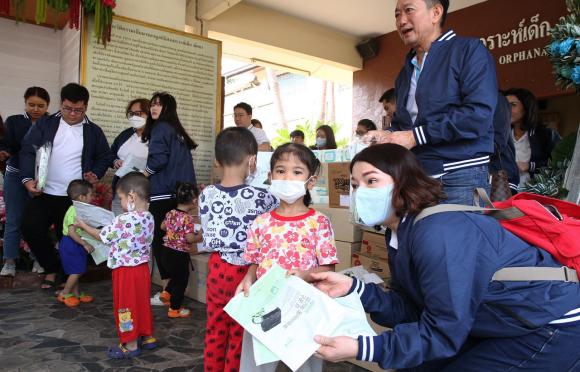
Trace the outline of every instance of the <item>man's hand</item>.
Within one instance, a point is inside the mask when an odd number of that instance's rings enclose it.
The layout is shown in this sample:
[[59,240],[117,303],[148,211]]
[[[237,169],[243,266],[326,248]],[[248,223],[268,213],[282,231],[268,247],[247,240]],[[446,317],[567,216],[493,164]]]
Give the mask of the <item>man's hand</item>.
[[366,135],[363,136],[362,141],[364,143],[373,145],[374,144],[379,144],[390,143],[391,141],[392,133],[394,133],[390,131],[378,130],[371,130],[373,131],[368,131]]
[[114,169],[119,169],[123,164],[123,160],[119,159],[116,159],[113,164],[114,165]]
[[350,359],[356,358],[358,351],[358,341],[353,338],[345,336],[331,337],[315,336],[314,340],[322,346],[316,351],[315,356],[328,361],[334,362],[338,362]]
[[85,172],[83,175],[83,177],[84,179],[92,184],[96,183],[98,181],[98,177],[92,172]]
[[8,159],[10,157],[10,153],[9,153],[6,151],[0,151],[0,161],[4,161]]
[[29,180],[31,181],[27,181],[24,185],[27,191],[33,196],[37,196],[41,194],[42,194],[43,191],[42,190],[37,188],[38,180]]
[[408,149],[411,149],[417,145],[412,131],[396,131],[391,133],[390,142],[393,143],[398,144]]

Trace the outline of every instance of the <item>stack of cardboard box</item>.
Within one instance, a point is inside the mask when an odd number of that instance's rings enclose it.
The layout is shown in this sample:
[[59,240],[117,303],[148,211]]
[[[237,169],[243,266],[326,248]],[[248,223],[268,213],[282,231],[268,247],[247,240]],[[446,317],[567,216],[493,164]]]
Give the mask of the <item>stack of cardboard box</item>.
[[387,246],[384,234],[375,233],[370,231],[364,230],[362,234],[361,250],[352,254],[352,266],[362,265],[369,272],[374,273],[387,282],[390,277],[390,272],[388,262]]

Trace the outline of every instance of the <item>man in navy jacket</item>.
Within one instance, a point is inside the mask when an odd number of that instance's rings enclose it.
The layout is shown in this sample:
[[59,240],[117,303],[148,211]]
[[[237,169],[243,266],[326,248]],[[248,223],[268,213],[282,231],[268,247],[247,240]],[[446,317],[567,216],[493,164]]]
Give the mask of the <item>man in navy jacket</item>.
[[[75,179],[83,179],[94,182],[103,177],[109,165],[110,149],[105,136],[100,127],[90,121],[85,115],[89,98],[89,91],[79,84],[69,83],[61,89],[61,107],[59,113],[39,119],[23,139],[20,154],[20,169],[23,183],[30,194],[34,196],[24,211],[22,233],[39,263],[47,273],[43,287],[49,288],[54,286],[55,274],[60,271],[56,251],[49,235],[49,227],[54,224],[57,240],[62,237],[64,215],[71,204],[67,191],[69,183]],[[42,190],[37,187],[38,181],[35,177],[35,164],[36,150],[47,143],[52,143],[52,150],[49,161],[46,183]]]
[[399,0],[395,14],[397,29],[405,45],[412,48],[396,81],[397,110],[393,118],[391,132],[379,132],[369,133],[379,142],[390,142],[402,145],[414,152],[428,174],[440,180],[448,197],[447,203],[473,204],[473,188],[480,187],[489,189],[488,166],[493,149],[493,130],[492,123],[498,92],[495,68],[493,58],[478,39],[458,37],[451,29],[444,33],[442,28],[446,17],[449,0]]

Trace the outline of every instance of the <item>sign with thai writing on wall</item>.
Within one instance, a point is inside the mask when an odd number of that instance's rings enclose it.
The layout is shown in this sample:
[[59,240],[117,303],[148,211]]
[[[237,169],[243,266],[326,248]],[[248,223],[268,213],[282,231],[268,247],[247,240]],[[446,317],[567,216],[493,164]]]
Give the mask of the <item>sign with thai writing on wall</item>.
[[111,40],[105,47],[96,41],[96,37],[91,31],[93,26],[92,22],[87,22],[83,31],[82,82],[89,90],[91,97],[89,104],[88,116],[103,129],[110,143],[123,130],[130,126],[124,114],[129,101],[136,98],[150,99],[154,92],[163,91],[170,93],[176,98],[178,115],[187,132],[199,145],[193,154],[198,183],[208,183],[213,162],[215,137],[219,124],[221,92],[220,74],[221,52],[221,43],[218,41],[122,17],[114,17]]

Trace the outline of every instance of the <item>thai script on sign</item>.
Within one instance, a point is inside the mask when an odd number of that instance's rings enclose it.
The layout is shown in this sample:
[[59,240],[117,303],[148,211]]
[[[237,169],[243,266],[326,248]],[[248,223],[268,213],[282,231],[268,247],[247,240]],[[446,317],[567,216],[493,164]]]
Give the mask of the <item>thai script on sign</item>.
[[511,30],[505,33],[499,33],[480,38],[483,44],[490,50],[505,47],[543,38],[549,36],[551,27],[550,23],[547,21],[540,22],[540,14],[536,14],[529,19],[531,24],[526,25],[526,19],[524,18],[519,22],[518,27]]

